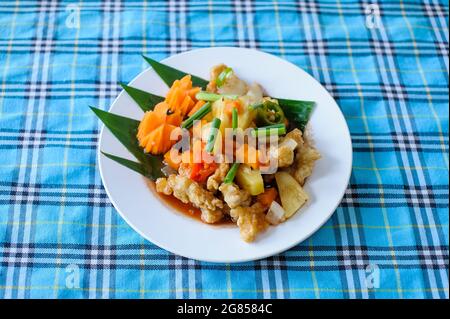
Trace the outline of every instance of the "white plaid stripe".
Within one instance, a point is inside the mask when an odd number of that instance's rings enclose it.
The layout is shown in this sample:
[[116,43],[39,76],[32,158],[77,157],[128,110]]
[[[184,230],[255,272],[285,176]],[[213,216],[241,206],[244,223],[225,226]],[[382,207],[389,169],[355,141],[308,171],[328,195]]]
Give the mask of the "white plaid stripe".
[[[364,270],[366,263],[363,256],[360,258],[356,258],[356,262],[357,270],[356,275],[359,276],[360,289],[362,289],[361,294],[361,298],[368,299],[369,297],[364,284],[366,275]],[[359,246],[363,244],[360,237],[360,228],[352,228],[352,232],[354,245]],[[348,210],[351,224],[358,224],[356,216],[359,212],[353,207],[349,207]]]
[[188,271],[188,277],[189,289],[190,287],[188,294],[189,299],[196,298],[198,298],[196,290],[197,272],[196,268],[195,267],[197,262],[195,260],[187,259]]
[[271,287],[270,286],[269,276],[268,267],[268,263],[267,259],[264,259],[259,261],[261,268],[260,273],[261,271],[261,280],[263,293],[262,297],[265,299],[269,299],[271,297],[270,292]]
[[175,0],[170,0],[168,1],[169,21],[170,25],[169,27],[169,31],[170,37],[168,43],[167,43],[169,47],[168,47],[170,55],[177,53],[177,42],[178,44],[177,33],[176,9],[177,1]]
[[237,39],[237,43],[239,47],[246,47],[245,35],[244,28],[244,24],[243,20],[244,20],[242,12],[243,11],[241,5],[242,5],[241,1],[237,0],[233,0],[234,9],[235,13],[236,25]]
[[423,260],[420,261],[427,266],[431,266],[436,265],[441,269],[445,269],[445,266],[449,265],[448,264],[448,251],[444,251],[441,247],[422,247],[418,252],[419,257]]
[[[1,132],[0,130],[0,146],[9,146],[19,148],[36,148],[52,146],[71,147],[69,146],[88,147],[96,147],[98,140],[98,133],[78,134],[72,134],[69,136],[65,137],[65,135],[49,133],[42,131],[33,130],[32,132],[24,132],[20,131],[10,132]],[[9,137],[6,139],[2,139],[1,137]]]
[[243,4],[243,8],[245,13],[246,27],[248,38],[248,47],[256,49],[257,47],[254,26],[254,20],[252,0],[244,0]]
[[175,288],[176,292],[175,293],[175,297],[178,299],[182,299],[184,298],[183,293],[184,288],[183,281],[184,273],[182,270],[183,261],[183,257],[178,256],[174,256],[174,263],[175,283]]
[[284,286],[282,278],[282,272],[281,265],[282,263],[280,259],[280,255],[277,255],[273,257],[274,268],[275,268],[274,272],[276,288],[276,298],[281,299],[285,298],[284,293]]
[[[351,262],[346,257],[345,249],[342,253],[343,260],[342,262],[345,268],[345,276],[347,280],[347,287],[349,291],[349,299],[355,299],[356,297],[355,288],[354,283],[353,272],[350,266]],[[340,238],[343,247],[349,246],[349,236],[347,233],[347,229],[343,228],[339,230]],[[344,213],[342,209],[337,209],[336,213],[339,224],[345,224],[345,218],[343,214]]]
[[179,22],[179,38],[176,40],[180,43],[179,47],[178,52],[182,52],[187,51],[190,47],[187,34],[187,21],[186,16],[187,8],[187,4],[186,0],[179,0],[178,3],[179,8],[178,12]]
[[[97,287],[97,280],[98,272],[97,267],[92,267],[89,272],[89,281],[88,283],[89,287]],[[99,228],[94,226],[91,230],[90,244],[98,243],[99,239]],[[94,207],[92,210],[92,223],[98,225],[100,222],[100,213],[98,207]],[[94,266],[97,264],[97,257],[96,259],[97,250],[91,249],[86,252],[90,255],[89,262],[91,266]],[[88,298],[92,299],[97,297],[96,290],[90,290]]]

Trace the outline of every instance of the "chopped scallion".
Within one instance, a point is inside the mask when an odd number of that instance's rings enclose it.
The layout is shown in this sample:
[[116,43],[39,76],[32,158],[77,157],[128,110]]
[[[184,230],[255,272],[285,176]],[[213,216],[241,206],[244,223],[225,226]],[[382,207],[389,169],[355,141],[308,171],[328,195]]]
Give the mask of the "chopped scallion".
[[234,107],[232,110],[232,129],[235,130],[237,129],[238,125],[238,113],[237,108]]
[[273,125],[257,128],[251,131],[252,136],[257,137],[255,136],[260,136],[264,135],[267,136],[275,134],[278,135],[282,135],[286,133],[286,126],[283,124],[277,124]]
[[222,121],[218,118],[214,118],[212,121],[208,138],[207,140],[207,144],[205,148],[206,152],[210,153],[213,151],[218,132],[221,122]]
[[212,107],[210,102],[207,102],[198,110],[190,117],[183,122],[181,126],[182,128],[189,129],[193,124],[195,120],[199,120],[202,118],[211,111]]
[[232,183],[235,177],[235,176],[240,164],[238,163],[234,163],[231,167],[224,179],[224,183]]
[[221,87],[225,82],[228,77],[232,74],[233,69],[229,67],[225,69],[224,69],[219,75],[216,80],[216,83],[217,87]]
[[200,92],[196,94],[196,99],[199,100],[209,101],[213,102],[223,98],[234,100],[238,98],[238,95],[228,94],[219,94],[207,92]]

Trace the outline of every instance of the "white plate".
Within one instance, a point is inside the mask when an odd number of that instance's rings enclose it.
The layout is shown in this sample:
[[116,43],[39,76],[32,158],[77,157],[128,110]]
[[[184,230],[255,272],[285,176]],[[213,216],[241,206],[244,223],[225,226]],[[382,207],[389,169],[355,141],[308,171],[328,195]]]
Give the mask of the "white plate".
[[[192,74],[208,79],[210,67],[223,62],[232,67],[239,76],[249,82],[259,82],[270,96],[317,101],[316,108],[311,118],[310,123],[316,147],[322,155],[305,187],[311,198],[308,204],[286,222],[276,227],[271,227],[250,244],[242,241],[237,227],[210,226],[167,208],[149,189],[143,177],[107,158],[99,153],[98,157],[101,175],[107,194],[117,210],[130,226],[145,238],[162,248],[179,255],[203,261],[218,262],[241,262],[259,259],[280,253],[296,245],[306,239],[322,226],[331,216],[342,199],[350,177],[352,162],[352,150],[350,134],[342,113],[334,100],[321,84],[297,66],[279,58],[256,50],[217,47],[190,51],[167,58],[163,62],[171,66]],[[131,82],[132,86],[160,95],[165,95],[168,88],[150,67],[140,74]],[[122,90],[109,111],[122,115],[141,120],[143,113],[132,99]],[[99,149],[123,157],[134,159],[107,129],[102,129],[100,136]]]

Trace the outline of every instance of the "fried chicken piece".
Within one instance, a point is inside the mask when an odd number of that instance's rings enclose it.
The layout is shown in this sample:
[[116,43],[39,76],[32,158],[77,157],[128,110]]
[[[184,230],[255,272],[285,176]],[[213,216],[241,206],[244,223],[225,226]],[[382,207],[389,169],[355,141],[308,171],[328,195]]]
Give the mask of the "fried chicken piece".
[[295,165],[295,169],[292,175],[300,184],[300,185],[304,185],[305,179],[311,175],[314,165],[315,161],[321,158],[320,153],[314,148],[308,145],[309,146],[303,146],[299,151],[296,156]]
[[223,181],[229,169],[229,164],[227,163],[221,163],[218,168],[214,173],[214,174],[209,177],[207,181],[207,188],[208,190],[213,192],[218,190],[220,185]]
[[201,209],[201,217],[202,221],[206,223],[213,224],[218,222],[221,221],[224,216],[223,212],[219,209],[215,210]]
[[[294,162],[292,166],[286,170],[303,186],[305,182],[305,179],[311,175],[315,162],[316,161],[321,158],[320,153],[312,146],[308,140],[304,140],[301,131],[297,130],[299,131],[290,138],[296,138],[301,137],[301,141],[298,145],[296,154]],[[295,132],[294,130],[289,133]]]
[[224,64],[219,64],[211,68],[210,73],[210,81],[207,86],[207,91],[211,92],[215,92],[216,90],[216,80],[217,78],[223,70],[224,70],[228,67]]
[[235,75],[234,72],[230,73],[226,80],[219,89],[216,85],[216,80],[220,73],[228,67],[224,64],[220,64],[213,67],[210,72],[210,81],[207,87],[207,91],[214,92],[221,94],[231,94],[244,95],[248,90],[247,84],[242,80]]
[[255,104],[262,103],[263,99],[263,91],[262,87],[258,84],[257,83],[253,83],[248,86],[248,90],[245,95],[240,97],[240,101],[245,105],[250,105]]
[[241,96],[246,94],[248,90],[248,87],[246,83],[235,75],[234,73],[231,73],[227,78],[223,85],[219,88],[218,87],[217,92],[220,94],[235,94]]
[[167,178],[158,178],[156,181],[156,190],[158,193],[162,193],[166,195],[171,195],[172,193],[172,188],[169,186]]
[[294,129],[286,134],[285,136],[281,141],[282,144],[284,140],[290,139],[294,140],[297,144],[296,150],[297,149],[298,149],[304,144],[303,133],[297,128]]
[[286,134],[284,138],[280,139],[280,143],[276,147],[274,146],[270,147],[268,154],[269,158],[277,160],[278,166],[280,168],[291,166],[294,161],[294,151],[303,145],[302,131],[295,129],[290,132]]
[[178,169],[178,174],[182,176],[189,177],[191,171],[190,169],[190,165],[186,163],[181,163]]
[[247,242],[251,242],[254,241],[257,235],[268,227],[268,224],[265,218],[265,211],[268,209],[262,205],[262,204],[258,202],[249,207],[242,207],[240,206],[230,210],[230,215],[237,224],[240,230],[240,234],[242,239]]
[[280,168],[290,166],[294,161],[294,150],[290,147],[289,146],[280,144],[278,147],[271,147],[269,150],[269,157],[277,160],[278,162],[278,167]]
[[184,176],[172,174],[167,178],[159,178],[156,182],[156,190],[167,195],[172,195],[184,203],[190,203],[199,208],[202,212],[201,219],[207,223],[214,223],[222,219],[223,215],[222,211],[223,205],[222,201],[214,196],[214,194],[206,190],[198,183]]
[[219,188],[223,195],[225,203],[231,208],[235,208],[239,206],[248,206],[251,201],[251,197],[248,191],[240,189],[236,184],[232,183],[222,183]]
[[210,210],[214,210],[218,208],[223,208],[223,202],[219,199],[214,196],[214,194],[208,191],[203,188],[197,183],[188,179],[189,178],[184,178],[191,182],[188,188],[185,190],[188,195],[190,202],[196,206],[200,208],[204,208]]
[[304,143],[302,133],[299,129],[294,129],[286,134],[283,138],[280,138],[278,146],[271,146],[267,153],[268,157],[272,160],[276,160],[279,168],[287,167],[292,165],[294,161],[295,157],[295,151],[299,149]]

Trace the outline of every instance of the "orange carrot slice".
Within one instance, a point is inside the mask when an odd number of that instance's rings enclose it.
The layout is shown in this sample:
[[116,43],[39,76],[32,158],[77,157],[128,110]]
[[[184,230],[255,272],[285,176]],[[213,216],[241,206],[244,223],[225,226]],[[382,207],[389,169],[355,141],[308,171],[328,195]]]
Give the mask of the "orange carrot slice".
[[191,77],[190,75],[185,75],[180,81],[180,86],[184,88],[186,90],[188,90],[192,88],[192,84]]
[[187,95],[188,95],[193,99],[195,99],[196,94],[199,92],[200,92],[201,88],[199,87],[195,87],[187,91]]
[[269,207],[276,198],[278,194],[277,190],[273,187],[269,188],[267,188],[263,193],[258,195],[257,197],[257,201],[261,203],[264,206]]
[[188,114],[188,116],[191,116],[201,108],[206,102],[202,100],[198,101],[197,101],[193,107],[191,109]]
[[162,124],[149,133],[142,141],[145,146],[145,150],[150,153],[155,155],[164,153],[168,151],[173,145],[177,141],[169,139],[173,130],[177,129],[177,127],[173,125],[167,124]]
[[194,101],[189,97],[191,96],[186,96],[179,106],[180,113],[184,116],[186,114],[187,114],[194,105]]
[[205,102],[196,100],[195,95],[200,91],[200,87],[192,87],[192,80],[190,75],[186,75],[181,79],[174,81],[168,92],[164,101],[157,104],[153,110],[145,113],[138,127],[138,131],[136,135],[140,146],[144,148],[146,152],[153,154],[161,154],[166,152],[177,142],[170,139],[171,133],[180,126],[185,116],[195,113]]
[[166,119],[166,123],[169,124],[176,126],[180,126],[182,122],[183,118],[179,110],[177,110],[173,112],[173,114],[167,116]]

